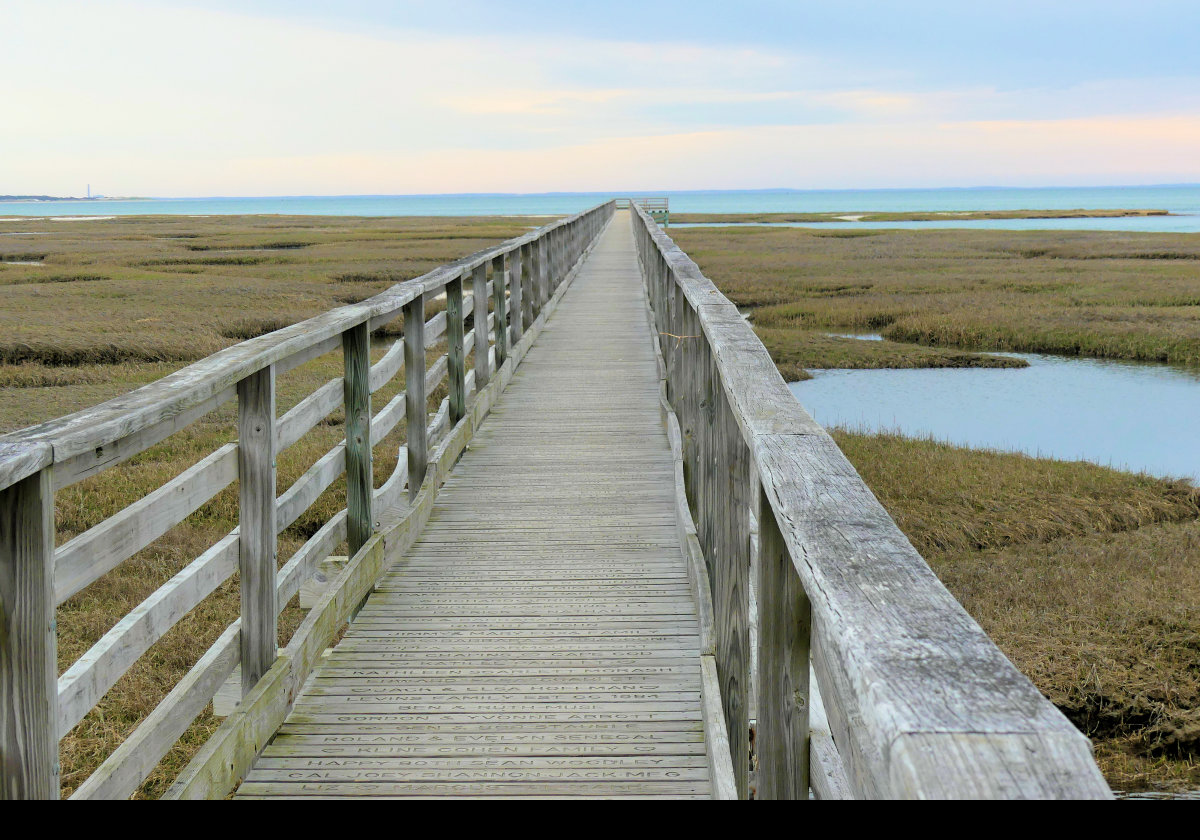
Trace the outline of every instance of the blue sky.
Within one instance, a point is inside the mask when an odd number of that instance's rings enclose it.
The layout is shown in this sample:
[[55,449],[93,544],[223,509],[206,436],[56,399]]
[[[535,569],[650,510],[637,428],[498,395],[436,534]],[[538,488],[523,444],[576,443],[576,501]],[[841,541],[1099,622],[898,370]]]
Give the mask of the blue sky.
[[1200,182],[1200,3],[1168,2],[834,2],[433,2],[293,2],[7,0],[0,9],[0,91],[6,104],[0,127],[0,192],[80,193],[87,182],[110,194],[176,195],[745,188],[804,188]]

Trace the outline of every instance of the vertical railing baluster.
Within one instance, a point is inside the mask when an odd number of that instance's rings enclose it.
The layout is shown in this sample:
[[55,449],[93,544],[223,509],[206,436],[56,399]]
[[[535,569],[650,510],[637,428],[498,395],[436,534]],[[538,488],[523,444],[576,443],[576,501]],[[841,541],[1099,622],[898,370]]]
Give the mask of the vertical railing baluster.
[[511,325],[511,333],[510,346],[515,346],[520,340],[524,332],[524,250],[523,246],[510,252],[510,288],[509,309]]
[[785,545],[765,490],[760,488],[757,514],[759,529],[759,552],[757,589],[758,617],[758,647],[756,752],[758,757],[757,799],[807,799],[809,795],[809,684],[811,607]]
[[239,530],[241,609],[241,681],[243,699],[272,666],[276,657],[278,610],[276,588],[277,554],[276,505],[276,465],[275,369],[272,364],[238,381]]
[[505,254],[501,254],[493,258],[491,275],[493,287],[493,310],[495,314],[495,363],[498,370],[506,361],[508,354],[508,304],[507,295],[508,279],[506,268]]
[[[465,385],[464,308],[464,277],[460,275],[449,281],[446,286],[447,348],[449,394],[449,420],[452,427],[465,415],[467,398]],[[476,303],[475,315],[476,331],[478,328],[478,304]]]
[[56,799],[60,798],[58,750],[56,632],[53,552],[55,547],[54,502],[50,467],[46,467],[0,491],[0,800]]
[[482,262],[473,270],[473,308],[475,357],[474,361],[476,393],[481,392],[490,379],[489,349],[490,332],[488,324],[489,314],[488,310],[489,300],[487,292],[487,264]]
[[347,509],[347,538],[351,557],[367,542],[373,532],[373,462],[371,444],[371,397],[369,385],[370,357],[369,323],[364,323],[343,332],[345,429],[346,433]]
[[533,276],[532,280],[534,304],[533,315],[535,319],[540,315],[544,302],[544,288],[547,270],[546,261],[546,239],[544,235],[533,243],[532,253],[533,257]]
[[523,330],[529,328],[533,321],[535,316],[534,312],[536,281],[534,258],[535,244],[531,242],[521,246],[521,257],[523,269],[522,278],[523,287],[522,308]]
[[425,345],[424,334],[425,322],[423,297],[419,296],[404,306],[404,332],[405,350],[407,438],[406,442],[408,465],[408,494],[410,502],[415,498],[425,477],[428,462],[427,443],[427,415],[425,381]]

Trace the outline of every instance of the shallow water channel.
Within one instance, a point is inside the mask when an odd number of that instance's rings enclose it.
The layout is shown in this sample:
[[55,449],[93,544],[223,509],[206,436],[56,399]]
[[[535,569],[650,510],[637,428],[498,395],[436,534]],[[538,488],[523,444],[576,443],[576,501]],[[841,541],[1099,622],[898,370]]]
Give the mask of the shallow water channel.
[[[925,369],[812,370],[813,379],[788,385],[796,396],[821,424],[865,431],[894,431],[910,436],[928,436],[959,445],[1015,451],[1067,460],[1085,460],[1104,465],[1162,476],[1183,477],[1200,482],[1200,373],[1164,365],[1011,353],[1029,362],[1029,368],[999,369],[975,368]],[[877,335],[852,337],[879,341]]]

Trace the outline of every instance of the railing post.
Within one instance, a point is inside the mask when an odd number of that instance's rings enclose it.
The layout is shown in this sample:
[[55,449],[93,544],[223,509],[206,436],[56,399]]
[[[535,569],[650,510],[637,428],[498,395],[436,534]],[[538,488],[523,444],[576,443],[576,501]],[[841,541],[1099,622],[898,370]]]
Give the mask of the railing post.
[[238,381],[239,534],[241,606],[241,678],[243,699],[272,666],[276,657],[278,610],[276,588],[277,563],[275,368],[270,365]]
[[534,311],[536,282],[534,255],[536,244],[532,242],[524,244],[521,249],[523,294],[522,295],[522,308],[523,330],[528,328],[533,322],[535,315]]
[[714,370],[715,387],[714,448],[716,475],[712,511],[717,520],[715,530],[717,564],[713,590],[714,601],[721,604],[717,621],[720,627],[716,640],[717,661],[735,774],[740,798],[747,798],[749,787],[749,691],[750,687],[749,614],[749,452],[720,382],[720,374]]
[[370,426],[371,420],[371,397],[369,383],[370,359],[370,344],[369,323],[365,322],[343,332],[344,378],[344,390],[347,490],[347,534],[350,556],[354,555],[370,538],[373,531],[373,469]]
[[532,242],[532,253],[533,267],[531,280],[533,304],[533,318],[537,318],[540,314],[544,300],[543,295],[543,288],[545,281],[546,268],[545,251],[545,235]]
[[539,275],[539,314],[543,310],[551,295],[551,290],[553,270],[553,260],[552,243],[553,231],[540,239],[540,253],[541,269]]
[[495,326],[495,346],[496,356],[495,363],[498,370],[504,363],[508,355],[508,307],[507,292],[508,280],[505,264],[505,255],[502,254],[492,259],[493,307],[496,321]]
[[415,498],[424,480],[427,468],[427,416],[425,378],[424,301],[421,295],[404,306],[404,330],[405,352],[407,439],[406,443],[408,464],[409,501]]
[[524,256],[524,247],[514,249],[510,260],[511,270],[509,308],[511,324],[511,345],[515,346],[520,340],[524,331],[524,274],[523,270]]
[[475,384],[477,393],[482,391],[490,379],[488,310],[489,300],[487,293],[487,263],[480,263],[473,271],[473,310],[475,354],[474,362],[476,375]]
[[50,468],[44,468],[0,491],[0,800],[59,799],[58,724],[55,600],[53,575],[54,527],[54,502]]
[[449,420],[452,427],[464,416],[466,409],[464,326],[463,278],[461,275],[447,282],[446,288],[447,346],[448,379],[449,385]]
[[758,494],[759,554],[757,592],[758,616],[758,648],[756,752],[758,758],[757,799],[807,799],[809,795],[809,683],[811,607],[786,548],[766,492],[761,489]]
[[555,232],[553,241],[554,251],[554,270],[551,288],[551,292],[556,291],[565,276],[566,270],[566,235],[567,231],[565,227],[559,227]]

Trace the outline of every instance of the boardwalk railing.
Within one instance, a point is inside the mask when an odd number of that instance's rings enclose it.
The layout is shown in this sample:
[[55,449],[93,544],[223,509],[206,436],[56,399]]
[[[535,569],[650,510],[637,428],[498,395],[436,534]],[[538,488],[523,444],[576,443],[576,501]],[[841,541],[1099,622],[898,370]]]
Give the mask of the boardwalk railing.
[[669,226],[669,198],[665,196],[656,196],[652,197],[639,197],[616,199],[616,209],[627,209],[634,206],[640,207],[658,223],[665,226]]
[[[830,438],[797,403],[759,340],[735,308],[635,202],[635,234],[665,363],[667,397],[681,428],[684,483],[712,594],[712,644],[739,794],[747,796],[749,770],[751,521],[758,522],[757,798],[803,799],[843,777],[853,796],[907,798],[1105,798],[1111,795],[1091,756],[1090,743],[1006,658],[935,577]],[[837,747],[833,755],[809,747],[810,667]]]
[[[359,604],[387,561],[427,516],[436,487],[523,354],[556,290],[613,215],[610,201],[390,288],[374,297],[228,348],[146,387],[87,410],[0,438],[0,798],[59,798],[58,743],[154,643],[233,574],[240,571],[241,614],[163,701],[76,792],[74,798],[125,798],[135,791],[240,664],[242,707],[219,728],[172,790],[177,795],[227,790],[272,732],[325,646]],[[130,612],[60,677],[56,676],[56,607],[154,542],[237,479],[239,483],[239,525]],[[238,437],[140,500],[60,546],[55,546],[54,507],[56,491],[119,465],[236,398]],[[345,409],[345,438],[281,495],[276,497],[276,456],[341,407]],[[350,560],[281,652],[277,648],[279,610],[343,540],[349,544]],[[345,371],[277,418],[275,377],[310,360],[341,350]],[[277,537],[344,473],[347,503],[277,570]],[[408,436],[392,477],[374,490],[372,448],[405,421]],[[401,317],[404,336],[371,365],[371,333]],[[404,370],[405,390],[373,414],[371,396]],[[378,533],[381,511],[398,509],[413,526],[393,525],[385,536]],[[431,419],[425,395],[447,379],[449,395]],[[445,294],[446,311],[426,320],[424,303]],[[445,338],[447,352],[427,368],[426,351]],[[473,347],[474,369],[465,368]]]

